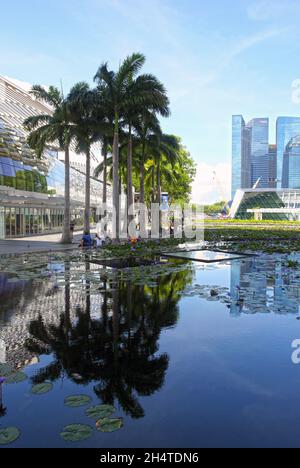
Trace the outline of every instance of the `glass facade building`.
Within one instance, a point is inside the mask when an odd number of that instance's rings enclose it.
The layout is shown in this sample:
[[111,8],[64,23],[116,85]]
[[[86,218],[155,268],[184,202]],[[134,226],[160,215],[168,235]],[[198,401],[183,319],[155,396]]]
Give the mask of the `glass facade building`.
[[284,154],[287,146],[292,138],[300,135],[300,117],[279,117],[277,120],[277,129],[276,127],[277,135],[277,188],[283,188],[287,183],[289,187],[289,182],[287,182],[287,174],[284,173]]
[[252,119],[249,123],[245,124],[245,121],[241,115],[235,115],[232,119],[232,200],[237,190],[252,187],[258,183],[260,188],[268,188],[270,176],[269,149],[269,119],[265,118]]
[[246,127],[244,119],[241,115],[236,115],[232,117],[232,191],[232,199],[239,188],[249,188],[251,181],[251,170],[250,147],[250,139],[251,137],[249,129]]
[[[26,143],[26,134],[22,126],[24,119],[30,115],[51,111],[42,104],[33,100],[29,94],[16,88],[0,77],[0,239],[27,236],[53,232],[61,232],[64,218],[64,188],[65,166],[58,158],[57,148],[49,148],[40,160]],[[85,175],[75,169],[70,168],[70,177],[71,219],[79,228],[83,225],[83,215],[85,199]],[[91,178],[91,212],[93,220],[97,222],[97,209],[101,206],[103,185],[101,181]],[[108,185],[108,205],[111,205],[111,187]]]
[[277,185],[276,183],[277,179],[277,146],[275,145],[269,145],[269,188],[273,188],[275,189]]
[[260,188],[269,188],[269,119],[265,118],[258,118],[250,121],[247,125],[249,129],[251,137],[250,138],[250,148],[251,170],[251,187],[258,183]]
[[294,189],[249,189],[247,190],[238,190],[233,201],[230,212],[230,217],[232,218],[245,220],[255,218],[255,212],[261,216],[256,219],[277,220],[300,220],[300,190]]
[[300,189],[300,135],[291,140],[287,146],[284,154],[283,163],[283,179],[282,186],[283,188]]

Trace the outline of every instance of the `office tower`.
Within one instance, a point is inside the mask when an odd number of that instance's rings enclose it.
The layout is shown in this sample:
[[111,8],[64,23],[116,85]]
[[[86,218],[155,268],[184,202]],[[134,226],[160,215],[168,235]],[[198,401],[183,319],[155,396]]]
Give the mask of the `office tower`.
[[241,115],[234,115],[232,121],[232,199],[238,189],[251,188],[256,184],[261,188],[269,188],[269,120],[266,118],[259,118],[251,120],[247,125]]
[[277,184],[276,185],[277,177],[277,146],[275,145],[269,145],[269,188],[275,189]]
[[252,187],[256,185],[260,188],[269,188],[269,119],[265,118],[255,118],[248,123],[247,127],[250,131],[250,149],[251,171],[251,185]]
[[296,189],[300,189],[300,135],[291,139],[286,148],[284,153],[283,162],[283,172],[282,187],[285,188]]
[[240,115],[236,115],[232,117],[232,197],[233,199],[237,190],[243,188],[249,188],[251,181],[251,172],[250,149],[250,132],[248,128],[246,128],[244,118]]
[[[277,120],[277,129],[276,127],[277,135],[277,188],[285,188],[283,184],[289,184],[287,177],[287,174],[284,174],[283,166],[284,154],[287,146],[293,137],[300,135],[300,117],[279,117]],[[288,186],[287,188],[292,188]]]

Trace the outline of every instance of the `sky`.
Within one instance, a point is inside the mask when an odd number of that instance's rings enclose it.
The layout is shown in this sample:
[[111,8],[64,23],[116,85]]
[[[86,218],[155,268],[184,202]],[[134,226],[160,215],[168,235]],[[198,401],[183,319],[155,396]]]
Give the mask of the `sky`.
[[91,83],[99,65],[107,61],[112,69],[116,69],[121,60],[134,51],[144,52],[147,59],[144,71],[153,73],[165,84],[170,96],[172,114],[170,118],[162,121],[163,131],[180,136],[198,165],[197,175],[193,190],[193,200],[208,203],[230,195],[231,153],[231,118],[233,114],[243,114],[246,120],[256,117],[269,117],[271,126],[270,143],[275,142],[275,122],[278,115],[300,115],[300,99],[293,99],[292,83],[300,79],[300,0],[154,0],[15,0],[11,2],[1,1],[0,55],[0,74],[31,83],[60,85],[60,79],[66,92],[75,82],[84,80]]

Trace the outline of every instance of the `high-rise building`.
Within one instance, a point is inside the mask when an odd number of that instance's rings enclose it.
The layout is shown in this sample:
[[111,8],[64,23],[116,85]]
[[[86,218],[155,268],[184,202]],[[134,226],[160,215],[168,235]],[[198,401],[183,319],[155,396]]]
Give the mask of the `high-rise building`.
[[232,119],[232,199],[239,188],[249,188],[251,181],[251,171],[250,148],[250,133],[249,128],[246,127],[244,119],[241,115],[235,115]]
[[288,184],[288,188],[292,188],[289,183],[287,178],[287,174],[284,174],[284,154],[287,146],[293,137],[300,135],[300,117],[279,117],[277,120],[277,178],[277,188],[285,188],[285,185]]
[[282,188],[300,189],[300,135],[291,139],[286,147],[283,158],[283,171]]
[[251,188],[256,184],[261,188],[268,188],[269,186],[269,118],[256,118],[252,120],[246,125],[242,115],[234,115],[232,121],[232,199],[238,189]]
[[275,145],[269,145],[269,188],[271,188],[275,189],[277,185],[276,183],[277,179],[277,146]]
[[269,184],[269,118],[255,118],[246,125],[250,132],[250,149],[251,171],[251,186],[257,184],[261,188],[268,188]]

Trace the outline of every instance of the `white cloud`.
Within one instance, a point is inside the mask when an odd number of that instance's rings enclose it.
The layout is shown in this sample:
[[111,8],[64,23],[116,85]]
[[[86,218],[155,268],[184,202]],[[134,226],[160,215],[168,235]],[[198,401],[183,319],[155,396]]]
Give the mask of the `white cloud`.
[[202,162],[197,165],[197,174],[193,185],[192,196],[192,202],[199,204],[208,204],[223,200],[227,202],[230,198],[231,176],[231,165],[224,163],[212,165]]

